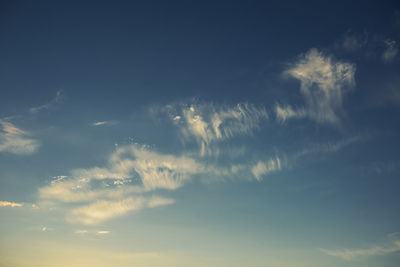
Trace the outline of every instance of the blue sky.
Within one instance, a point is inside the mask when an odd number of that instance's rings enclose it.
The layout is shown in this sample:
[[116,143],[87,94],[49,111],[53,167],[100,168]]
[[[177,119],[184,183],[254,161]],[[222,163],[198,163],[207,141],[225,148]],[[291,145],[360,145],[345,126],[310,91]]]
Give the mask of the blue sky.
[[394,1],[343,2],[249,1],[84,1],[18,1],[0,3],[0,265],[5,266],[276,266],[398,266],[400,259],[399,175],[400,171],[399,139],[400,91],[400,5]]

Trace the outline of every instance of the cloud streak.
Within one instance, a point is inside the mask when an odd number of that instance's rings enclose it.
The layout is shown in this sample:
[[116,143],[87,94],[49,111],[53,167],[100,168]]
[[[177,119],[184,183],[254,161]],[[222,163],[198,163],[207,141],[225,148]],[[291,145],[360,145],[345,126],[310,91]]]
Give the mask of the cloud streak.
[[118,121],[114,121],[115,120],[111,121],[100,121],[94,122],[89,125],[93,126],[109,126],[113,125],[118,124]]
[[264,176],[272,172],[274,172],[280,170],[281,170],[281,161],[279,157],[274,157],[276,158],[271,159],[266,162],[261,161],[257,161],[259,162],[251,168],[251,171],[255,178],[259,181],[261,181],[263,177]]
[[151,198],[142,198],[144,197],[134,198],[130,197],[122,200],[116,201],[108,201],[104,200],[96,201],[95,203],[74,209],[70,213],[67,218],[68,221],[74,223],[80,223],[88,225],[96,224],[102,222],[111,218],[122,216],[130,211],[139,210],[148,207],[153,208],[159,206],[171,204],[173,203],[173,200],[169,199],[158,198],[155,200]]
[[[120,146],[112,153],[104,167],[97,167],[82,169],[75,169],[70,172],[70,176],[57,176],[50,184],[39,189],[39,196],[42,201],[54,203],[74,204],[72,210],[68,212],[67,219],[70,222],[90,225],[95,224],[139,210],[173,204],[175,200],[159,196],[159,192],[167,190],[171,191],[176,190],[195,178],[203,178],[212,177],[216,180],[226,177],[250,177],[260,182],[264,176],[274,171],[282,169],[280,158],[276,157],[266,161],[260,161],[255,164],[248,163],[239,165],[231,164],[223,166],[208,162],[203,157],[179,156],[159,153],[145,146],[135,145]],[[148,195],[156,191],[156,195]]]
[[294,108],[289,105],[284,106],[276,105],[275,110],[276,116],[279,121],[283,122],[289,119],[307,117],[320,123],[336,125],[340,123],[340,118],[343,111],[342,102],[343,104],[343,98],[354,85],[355,65],[345,62],[338,61],[329,56],[325,55],[316,49],[312,49],[305,54],[301,55],[297,61],[288,69],[284,73],[286,76],[294,78],[300,81],[300,91],[306,106],[299,108]]
[[7,152],[18,155],[27,155],[35,153],[38,149],[40,145],[38,141],[33,139],[29,138],[29,133],[18,128],[10,122],[6,121],[0,119],[0,152]]
[[156,196],[147,196],[148,192],[159,190],[174,190],[180,187],[193,176],[204,171],[203,167],[190,158],[162,154],[151,151],[146,146],[131,145],[120,147],[110,156],[107,166],[72,170],[70,177],[64,176],[57,177],[48,185],[39,189],[39,195],[42,200],[65,203],[75,203],[80,206],[72,210],[67,217],[68,222],[87,224],[95,224],[112,218],[121,216],[131,211],[136,211],[145,208],[153,208],[174,203],[173,199]]
[[237,135],[247,135],[252,134],[253,130],[259,128],[261,121],[268,119],[268,114],[265,108],[245,103],[241,103],[234,106],[218,106],[210,104],[193,104],[175,106],[170,108],[171,119],[180,130],[185,140],[194,140],[199,144],[201,156],[212,154],[211,144],[220,141],[232,138]]
[[[87,168],[72,169],[68,176],[57,176],[47,185],[38,189],[39,197],[44,203],[52,205],[66,205],[68,210],[66,217],[68,222],[81,224],[92,225],[125,215],[131,212],[173,204],[176,200],[160,196],[161,192],[177,190],[195,179],[202,181],[219,181],[235,178],[254,180],[261,182],[264,177],[283,168],[280,158],[276,156],[269,159],[258,160],[253,157],[248,159],[244,153],[231,157],[225,157],[226,151],[220,150],[217,144],[240,135],[252,135],[254,130],[260,127],[261,121],[269,119],[265,108],[245,103],[232,106],[208,104],[204,103],[200,104],[191,103],[186,105],[170,105],[159,110],[169,116],[171,124],[176,126],[184,142],[191,142],[199,148],[195,153],[184,146],[178,155],[160,153],[147,146],[136,144],[132,145],[118,146],[104,165]],[[214,160],[215,153],[221,153],[225,160],[219,163]],[[106,125],[106,121],[93,124],[93,126]]]
[[49,102],[45,104],[38,106],[30,108],[29,111],[31,113],[37,113],[44,110],[47,110],[52,107],[59,103],[60,103],[63,98],[63,90],[61,89],[62,90],[58,90],[55,97]]
[[400,250],[400,240],[397,240],[393,242],[393,243],[386,246],[377,246],[367,249],[350,249],[338,250],[318,249],[322,252],[330,256],[338,257],[344,260],[349,261],[350,261],[364,257],[371,256],[375,256],[384,255],[395,252],[399,252]]
[[295,154],[295,158],[306,156],[311,154],[328,153],[332,153],[337,152],[344,148],[344,147],[364,141],[370,138],[370,136],[366,135],[357,135],[351,137],[340,140],[336,142],[325,143],[319,144],[315,144],[311,145],[307,148]]
[[11,202],[7,201],[0,201],[0,207],[10,207],[14,208],[15,207],[21,207],[24,205],[20,203]]

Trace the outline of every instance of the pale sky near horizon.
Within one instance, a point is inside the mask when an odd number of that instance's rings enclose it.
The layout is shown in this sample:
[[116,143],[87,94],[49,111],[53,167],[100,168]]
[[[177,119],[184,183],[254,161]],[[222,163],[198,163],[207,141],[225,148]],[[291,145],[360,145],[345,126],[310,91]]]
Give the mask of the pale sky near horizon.
[[395,1],[324,2],[319,1],[121,1],[3,1],[0,5],[0,267],[161,266],[200,266],[365,267],[394,267],[400,264],[400,140],[400,4]]

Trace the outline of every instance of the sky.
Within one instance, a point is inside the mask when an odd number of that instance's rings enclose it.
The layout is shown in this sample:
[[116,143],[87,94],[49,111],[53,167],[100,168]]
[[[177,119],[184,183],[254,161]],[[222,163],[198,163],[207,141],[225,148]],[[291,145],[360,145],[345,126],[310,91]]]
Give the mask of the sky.
[[395,1],[37,1],[1,1],[0,9],[0,267],[173,266],[339,267],[394,267],[400,265],[400,123],[400,3]]

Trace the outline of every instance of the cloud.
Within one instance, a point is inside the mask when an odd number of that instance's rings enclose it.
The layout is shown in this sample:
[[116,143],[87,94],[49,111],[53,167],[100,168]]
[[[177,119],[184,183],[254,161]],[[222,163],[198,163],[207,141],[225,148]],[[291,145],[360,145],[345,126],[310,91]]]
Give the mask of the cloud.
[[[117,146],[104,165],[87,168],[72,169],[68,175],[54,177],[52,181],[38,190],[39,198],[44,204],[55,205],[63,205],[67,207],[66,219],[70,222],[91,225],[122,216],[130,212],[172,204],[176,201],[171,198],[162,197],[160,192],[177,190],[195,179],[203,181],[212,182],[235,178],[262,181],[263,176],[283,168],[279,156],[266,161],[256,161],[255,156],[250,158],[246,156],[245,150],[234,147],[227,150],[211,147],[216,143],[224,140],[228,140],[238,135],[251,135],[254,129],[259,127],[262,120],[269,119],[265,108],[260,108],[250,104],[240,104],[233,106],[204,104],[172,105],[162,110],[167,112],[172,124],[178,128],[181,137],[186,142],[191,142],[200,148],[199,152],[188,151],[184,148],[175,155],[158,152],[150,147],[138,144]],[[216,162],[214,157],[208,157],[212,153],[221,153],[224,159],[220,162]],[[232,152],[225,156],[228,150]]]
[[350,88],[354,86],[355,65],[348,63],[338,61],[329,56],[326,56],[321,52],[316,49],[312,49],[305,54],[301,55],[297,61],[288,69],[284,73],[288,76],[300,80],[300,92],[305,102],[305,107],[295,109],[288,105],[284,107],[277,105],[275,109],[277,120],[284,121],[290,118],[299,118],[308,117],[319,123],[332,124],[339,124],[341,115],[343,112],[342,102],[344,97]]
[[257,161],[259,162],[251,168],[251,171],[255,178],[259,181],[261,181],[263,177],[264,176],[272,172],[279,170],[281,170],[281,161],[279,157],[278,157],[271,159],[266,162],[261,161]]
[[85,169],[75,169],[71,171],[71,176],[58,176],[48,185],[39,189],[39,195],[42,200],[77,204],[81,207],[73,209],[68,216],[68,221],[86,224],[93,224],[123,215],[128,212],[145,208],[153,208],[174,203],[174,200],[157,196],[147,197],[146,193],[157,189],[174,190],[180,187],[194,175],[203,171],[203,166],[190,158],[162,154],[151,151],[146,146],[132,145],[118,147],[109,158],[108,164],[104,167],[96,167]]
[[111,231],[107,230],[91,230],[81,229],[77,229],[79,230],[75,230],[75,234],[82,236],[85,235],[106,235],[111,233]]
[[134,145],[129,146],[121,146],[110,156],[108,167],[104,168],[97,167],[86,169],[77,169],[72,171],[73,175],[82,179],[106,179],[125,180],[134,177],[140,178],[143,188],[147,190],[151,190],[159,188],[166,189],[174,189],[178,188],[192,175],[201,172],[202,166],[193,159],[186,157],[179,157],[171,155],[154,152],[144,146]]
[[0,207],[21,207],[24,205],[20,203],[11,202],[7,201],[0,201]]
[[29,133],[18,128],[10,122],[6,121],[0,119],[0,152],[8,152],[13,154],[22,155],[27,155],[35,153],[38,149],[40,145],[38,141],[33,139],[29,138]]
[[[174,199],[159,196],[160,190],[177,190],[196,177],[215,181],[227,177],[245,177],[261,181],[264,175],[282,168],[280,159],[276,157],[264,162],[260,161],[256,165],[249,163],[218,165],[203,158],[195,155],[185,155],[179,156],[159,153],[146,146],[136,145],[119,146],[111,155],[104,167],[83,168],[71,170],[69,176],[56,176],[51,183],[39,189],[39,196],[42,201],[56,205],[63,204],[73,204],[72,209],[68,212],[67,219],[70,223],[94,224],[127,214],[128,212],[137,211],[147,208],[152,208],[175,203]],[[157,194],[149,196],[151,192],[157,192]]]
[[350,137],[337,141],[338,142],[333,142],[321,144],[314,144],[303,150],[295,154],[295,158],[308,155],[310,154],[327,153],[332,153],[337,152],[347,146],[364,141],[370,138],[372,136],[366,135],[358,135]]
[[302,108],[298,109],[293,109],[290,105],[284,106],[277,105],[276,108],[276,115],[279,121],[284,122],[289,119],[292,118],[303,118],[307,116],[307,112],[306,110]]
[[[95,224],[102,222],[111,218],[118,217],[124,215],[130,211],[139,210],[143,208],[148,207],[152,208],[173,203],[173,200],[168,199],[156,198],[158,199],[140,197],[136,198],[132,197],[117,201],[108,201],[104,200],[96,201],[95,203],[74,209],[72,210],[67,218],[67,220],[73,223],[80,223],[88,225]],[[103,231],[102,234],[106,234]]]
[[61,90],[58,90],[55,97],[49,102],[45,104],[38,106],[30,108],[29,112],[30,111],[32,113],[37,113],[43,110],[46,110],[61,102],[61,101],[63,98],[63,89],[59,89]]
[[96,121],[98,122],[94,122],[89,125],[93,126],[106,126],[118,124],[118,121]]
[[318,249],[322,252],[328,255],[341,258],[344,260],[350,261],[353,260],[358,259],[362,257],[371,256],[385,255],[391,253],[400,251],[400,240],[397,240],[392,243],[388,245],[384,246],[377,246],[367,249],[350,249],[338,250]]
[[103,230],[100,230],[96,231],[97,234],[102,235],[109,234],[110,232],[111,231]]
[[117,199],[122,197],[128,194],[135,193],[139,193],[143,191],[140,187],[136,186],[127,186],[123,187],[119,186],[109,186],[112,188],[107,188],[109,184],[107,183],[103,183],[96,186],[91,184],[91,179],[80,179],[76,177],[72,177],[61,182],[51,183],[50,185],[43,187],[39,189],[39,195],[41,199],[48,200],[54,200],[66,203],[74,203],[89,202],[94,201],[97,199]]
[[385,49],[382,55],[382,59],[385,63],[389,63],[392,62],[398,53],[398,46],[396,42],[396,41],[388,39],[386,39],[385,41],[384,39]]
[[192,103],[187,105],[171,106],[169,111],[171,119],[180,130],[184,139],[189,140],[194,140],[200,145],[200,154],[204,156],[213,152],[210,147],[211,143],[228,139],[238,135],[246,135],[251,134],[253,130],[259,127],[262,120],[268,119],[268,114],[265,108],[245,103],[238,104],[234,106],[228,106],[224,105],[218,106],[210,104],[196,104]]

